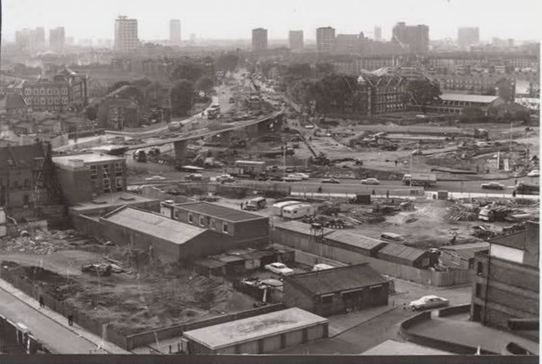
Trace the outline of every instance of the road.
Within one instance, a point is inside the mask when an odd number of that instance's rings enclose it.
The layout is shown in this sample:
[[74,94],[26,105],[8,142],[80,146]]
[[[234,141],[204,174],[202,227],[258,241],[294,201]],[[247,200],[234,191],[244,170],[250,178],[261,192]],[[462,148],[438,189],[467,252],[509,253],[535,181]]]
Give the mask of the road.
[[84,354],[95,353],[96,345],[42,314],[4,290],[0,288],[0,313],[4,316],[17,323],[21,323],[28,327],[32,334],[48,348],[58,354]]

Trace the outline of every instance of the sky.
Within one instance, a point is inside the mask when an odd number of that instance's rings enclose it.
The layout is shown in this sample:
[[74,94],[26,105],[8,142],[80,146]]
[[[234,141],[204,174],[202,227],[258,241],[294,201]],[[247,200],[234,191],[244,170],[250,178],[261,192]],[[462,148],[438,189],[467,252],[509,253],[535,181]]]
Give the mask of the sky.
[[79,39],[112,39],[114,35],[114,21],[117,16],[124,15],[138,20],[139,36],[142,40],[168,39],[170,19],[180,19],[182,24],[182,39],[188,39],[193,32],[198,38],[213,39],[250,39],[251,29],[259,27],[267,28],[269,39],[286,39],[289,30],[303,30],[307,39],[315,39],[315,28],[322,26],[333,26],[338,34],[364,32],[366,36],[372,36],[374,26],[381,26],[383,38],[390,39],[392,26],[400,20],[410,24],[427,24],[430,29],[430,39],[456,38],[458,26],[479,26],[481,40],[489,40],[493,37],[521,40],[539,40],[542,33],[542,1],[537,0],[320,0],[122,0],[2,0],[2,35],[8,39],[12,39],[16,30],[41,26],[47,29],[64,26],[68,37]]

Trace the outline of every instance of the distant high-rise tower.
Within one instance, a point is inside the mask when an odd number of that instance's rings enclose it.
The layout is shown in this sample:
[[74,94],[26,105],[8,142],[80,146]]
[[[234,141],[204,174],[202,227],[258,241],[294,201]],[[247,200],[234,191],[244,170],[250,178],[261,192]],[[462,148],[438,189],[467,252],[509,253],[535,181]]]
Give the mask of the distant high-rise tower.
[[170,29],[170,44],[173,45],[179,45],[181,41],[181,24],[180,20],[176,19],[172,19],[171,21],[170,19],[170,26],[169,31]]
[[303,49],[304,47],[304,34],[302,30],[297,30],[295,31],[289,31],[289,45],[290,49],[294,50]]
[[50,48],[55,51],[63,51],[64,49],[65,44],[66,40],[65,35],[65,31],[64,27],[58,27],[55,29],[50,29],[49,34],[49,40]]
[[392,41],[400,44],[401,46],[408,47],[408,50],[412,53],[423,53],[428,51],[429,47],[429,27],[426,25],[418,25],[408,26],[403,22],[399,22],[394,26],[393,31]]
[[374,29],[374,40],[378,41],[382,41],[382,28],[379,26],[375,26]]
[[335,46],[335,28],[329,27],[321,27],[316,29],[316,35],[317,49],[319,53],[333,53]]
[[136,19],[130,19],[125,16],[119,16],[115,22],[115,51],[123,53],[134,52],[140,45],[138,37],[138,24]]
[[462,27],[458,29],[458,44],[461,49],[466,49],[471,46],[479,43],[479,27]]
[[267,29],[259,28],[257,28],[252,30],[252,50],[255,51],[266,50],[268,47],[268,38]]

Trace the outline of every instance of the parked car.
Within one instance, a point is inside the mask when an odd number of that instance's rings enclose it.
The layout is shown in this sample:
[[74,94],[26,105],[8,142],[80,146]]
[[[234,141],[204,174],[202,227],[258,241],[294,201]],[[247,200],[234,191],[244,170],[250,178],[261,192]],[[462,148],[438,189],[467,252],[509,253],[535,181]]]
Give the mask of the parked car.
[[532,170],[534,171],[530,171],[527,175],[529,177],[539,177],[540,175],[539,170]]
[[314,129],[315,128],[313,124],[308,124],[304,126],[306,127],[304,128],[309,129]]
[[288,182],[292,182],[301,181],[303,180],[302,177],[299,176],[295,174],[291,174],[283,178],[283,181]]
[[502,190],[506,187],[502,184],[497,182],[489,182],[491,183],[486,183],[481,185],[481,188],[484,189]]
[[432,295],[428,296],[424,296],[417,300],[410,302],[409,307],[414,311],[437,308],[441,307],[445,307],[449,305],[449,300],[437,296]]
[[282,263],[276,262],[264,266],[265,269],[277,274],[282,275],[290,275],[294,273],[294,271]]
[[340,181],[336,179],[330,178],[329,179],[325,179],[321,181],[321,183],[334,184],[340,184]]
[[145,178],[145,180],[149,181],[160,180],[165,180],[166,178],[162,176],[156,175],[154,176],[153,176]]
[[326,264],[317,264],[313,266],[312,271],[320,271],[330,269],[334,269],[334,267]]
[[375,178],[366,178],[368,179],[363,179],[361,180],[361,184],[370,185],[378,185],[381,183]]
[[216,181],[221,183],[234,182],[235,182],[235,178],[232,176],[228,174],[224,174],[216,177]]
[[310,176],[308,174],[302,173],[297,172],[297,173],[292,174],[298,176],[302,178],[302,180],[308,180]]

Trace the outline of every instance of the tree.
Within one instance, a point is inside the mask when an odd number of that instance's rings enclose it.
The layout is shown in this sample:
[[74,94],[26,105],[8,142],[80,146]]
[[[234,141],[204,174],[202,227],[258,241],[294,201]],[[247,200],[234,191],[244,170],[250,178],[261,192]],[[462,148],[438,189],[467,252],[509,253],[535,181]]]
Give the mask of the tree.
[[318,75],[325,75],[333,73],[333,71],[334,69],[332,64],[328,63],[317,63],[316,66],[316,71]]
[[486,117],[482,109],[478,107],[474,106],[468,106],[463,109],[461,117],[462,121],[470,123],[484,121],[482,120]]
[[485,86],[481,93],[482,95],[491,96],[496,96],[497,94],[497,90],[496,88],[491,86],[487,86],[486,88]]
[[192,81],[187,80],[179,80],[176,84],[171,90],[170,95],[171,100],[172,112],[174,116],[186,116],[191,109],[192,105],[192,99],[194,95],[194,90]]
[[237,67],[239,62],[239,58],[236,54],[232,53],[227,53],[229,54],[222,55],[217,59],[216,64],[217,69],[221,71],[228,71],[233,72]]
[[425,114],[426,112],[426,105],[431,102],[439,100],[441,93],[439,85],[436,83],[434,83],[427,79],[416,79],[408,82],[407,87],[407,92],[410,97],[410,100],[414,105],[419,107],[421,111]]
[[201,77],[204,75],[204,69],[202,65],[195,62],[191,60],[186,60],[176,66],[173,71],[171,76],[172,80],[176,81],[185,80],[191,81],[193,83],[197,81]]
[[211,89],[214,85],[214,81],[209,77],[204,76],[197,80],[195,88],[199,91],[207,91]]
[[128,81],[118,81],[109,87],[107,91],[108,94],[126,85],[130,85],[130,82]]
[[527,92],[529,97],[532,98],[540,98],[540,87],[534,83],[530,81],[529,86]]

